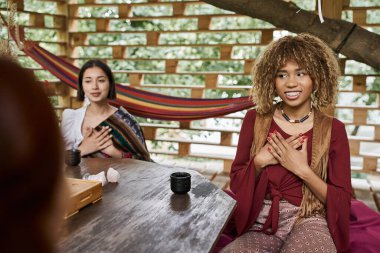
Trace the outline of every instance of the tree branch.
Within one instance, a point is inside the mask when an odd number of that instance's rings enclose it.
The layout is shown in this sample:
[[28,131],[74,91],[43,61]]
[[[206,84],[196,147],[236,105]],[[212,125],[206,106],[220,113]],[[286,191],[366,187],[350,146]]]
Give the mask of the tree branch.
[[[306,32],[316,36],[325,41],[332,49],[336,50],[352,29],[354,24],[343,20],[324,18],[325,22],[321,24],[317,15],[311,12],[303,10],[293,3],[279,0],[202,0],[205,2],[220,8],[266,21],[277,27],[296,33]],[[356,26],[341,48],[340,53],[351,59],[367,64],[380,71],[380,35],[370,32],[360,26]]]

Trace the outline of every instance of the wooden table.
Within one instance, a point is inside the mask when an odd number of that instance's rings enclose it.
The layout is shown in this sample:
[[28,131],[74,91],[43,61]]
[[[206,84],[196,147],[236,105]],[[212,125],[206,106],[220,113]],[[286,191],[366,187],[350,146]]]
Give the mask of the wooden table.
[[[59,246],[59,252],[81,253],[88,252],[148,252],[152,253],[161,252],[197,252],[210,252],[235,207],[235,201],[197,172],[180,168],[169,167],[157,164],[129,159],[103,159],[91,158],[82,160],[80,166],[66,168],[68,177],[81,178],[85,173],[96,174],[111,167],[119,171],[121,177],[118,183],[109,183],[103,187],[103,196],[102,201],[89,205],[67,220]],[[191,190],[188,194],[178,195],[171,192],[170,187],[170,174],[176,171],[187,171],[192,175]]]

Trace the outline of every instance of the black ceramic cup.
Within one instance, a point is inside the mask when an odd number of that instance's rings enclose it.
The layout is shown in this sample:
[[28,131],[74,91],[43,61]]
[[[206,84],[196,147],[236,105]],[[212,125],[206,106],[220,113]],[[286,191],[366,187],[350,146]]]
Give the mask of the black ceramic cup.
[[70,166],[75,166],[79,164],[81,160],[81,153],[79,149],[69,149],[71,150],[66,150],[65,155],[65,163]]
[[191,187],[191,174],[190,174],[186,172],[175,172],[170,175],[170,181],[171,189],[174,193],[179,194],[185,194],[190,191]]

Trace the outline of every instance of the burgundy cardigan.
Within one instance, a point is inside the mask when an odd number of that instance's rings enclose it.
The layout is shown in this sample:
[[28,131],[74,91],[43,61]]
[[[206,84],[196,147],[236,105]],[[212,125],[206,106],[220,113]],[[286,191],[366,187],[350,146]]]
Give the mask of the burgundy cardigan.
[[[250,152],[253,140],[253,129],[256,116],[256,110],[251,110],[247,112],[242,125],[236,155],[231,170],[231,189],[236,196],[237,203],[237,207],[234,214],[234,220],[238,235],[242,234],[249,230],[257,218],[261,209],[265,195],[269,193],[272,197],[272,205],[268,219],[264,226],[264,232],[269,233],[268,228],[271,228],[273,234],[277,230],[278,222],[279,200],[284,199],[296,206],[300,206],[302,199],[302,181],[297,177],[279,164],[267,166],[256,179],[255,175],[256,171],[254,166],[253,159],[250,159]],[[332,123],[330,147],[329,152],[327,184],[328,185],[326,206],[328,227],[338,252],[349,252],[349,217],[351,193],[350,157],[349,146],[344,124],[335,118]],[[312,139],[313,129],[303,134],[308,137],[307,141],[308,161],[310,166],[311,161]],[[285,138],[291,136],[286,133],[272,120],[269,132],[270,133],[276,130]]]

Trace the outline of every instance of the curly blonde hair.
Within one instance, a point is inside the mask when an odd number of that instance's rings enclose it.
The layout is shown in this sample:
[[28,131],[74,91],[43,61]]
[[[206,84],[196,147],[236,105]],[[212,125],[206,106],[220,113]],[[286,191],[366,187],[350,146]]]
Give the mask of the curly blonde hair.
[[267,48],[260,57],[256,59],[255,64],[252,70],[252,75],[253,85],[251,91],[251,97],[253,102],[257,104],[256,109],[258,113],[265,114],[271,111],[275,105],[273,101],[276,95],[275,82],[276,75],[278,70],[285,65],[287,61],[291,60],[295,62],[305,70],[313,81],[313,106],[319,109],[334,104],[338,85],[338,79],[340,75],[340,69],[337,58],[332,50],[322,41],[317,37],[307,34],[301,34],[294,36],[286,36],[270,43]]

